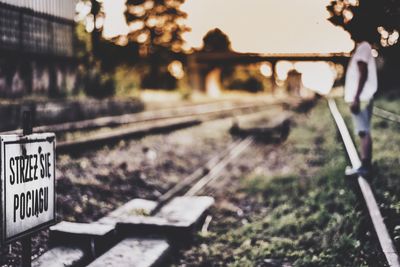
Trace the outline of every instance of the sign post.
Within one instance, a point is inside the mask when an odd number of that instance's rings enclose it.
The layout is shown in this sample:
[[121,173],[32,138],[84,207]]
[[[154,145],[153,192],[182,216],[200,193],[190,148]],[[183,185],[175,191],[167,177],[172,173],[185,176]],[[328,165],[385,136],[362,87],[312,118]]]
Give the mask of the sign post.
[[1,189],[1,224],[0,243],[4,245],[16,240],[21,240],[23,249],[22,260],[22,266],[31,266],[31,234],[47,227],[55,223],[56,216],[55,199],[55,137],[54,133],[50,133],[32,134],[32,122],[30,112],[24,112],[23,117],[23,135],[4,135],[0,136],[0,159],[1,181],[0,185]]
[[[32,249],[31,245],[32,241],[31,239],[31,235],[30,234],[25,237],[23,237],[21,241],[22,249],[22,253],[21,262],[23,267],[31,267],[32,263],[31,254]],[[23,136],[29,135],[32,134],[33,130],[32,119],[32,113],[29,111],[24,111],[23,114]]]

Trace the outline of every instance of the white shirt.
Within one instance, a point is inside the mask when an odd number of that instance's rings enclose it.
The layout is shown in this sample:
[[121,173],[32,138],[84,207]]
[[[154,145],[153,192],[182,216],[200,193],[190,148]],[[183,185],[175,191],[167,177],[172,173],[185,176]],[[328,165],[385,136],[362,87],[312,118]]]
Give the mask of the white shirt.
[[351,58],[347,69],[345,81],[345,102],[349,103],[354,101],[355,96],[357,92],[360,76],[358,62],[366,62],[368,71],[368,76],[360,95],[360,101],[368,101],[373,98],[374,94],[377,90],[378,85],[377,80],[377,72],[375,60],[372,54],[372,48],[368,42],[362,42],[357,45],[355,52]]

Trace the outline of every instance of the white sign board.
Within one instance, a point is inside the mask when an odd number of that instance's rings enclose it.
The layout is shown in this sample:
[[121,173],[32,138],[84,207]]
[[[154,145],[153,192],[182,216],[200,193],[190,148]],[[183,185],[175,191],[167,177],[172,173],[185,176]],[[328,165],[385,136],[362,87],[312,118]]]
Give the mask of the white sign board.
[[12,135],[8,135],[0,136],[0,144],[1,193],[1,243],[5,244],[50,225],[55,222],[55,137],[53,133],[45,133],[41,134],[33,134],[24,136]]

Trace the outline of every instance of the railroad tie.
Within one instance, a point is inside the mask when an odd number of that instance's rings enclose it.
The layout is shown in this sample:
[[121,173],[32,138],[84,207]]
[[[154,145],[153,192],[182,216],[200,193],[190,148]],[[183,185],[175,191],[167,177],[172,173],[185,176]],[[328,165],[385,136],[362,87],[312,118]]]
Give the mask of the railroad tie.
[[[98,221],[100,223],[115,225],[118,233],[123,236],[137,235],[136,236],[154,235],[166,237],[173,241],[179,240],[180,241],[189,238],[192,233],[205,217],[208,210],[214,203],[213,197],[201,196],[199,197],[176,197],[169,202],[164,206],[153,216],[147,216],[151,213],[151,209],[137,209],[137,204],[140,200],[143,204],[147,200],[134,199]],[[157,206],[157,202],[153,202],[153,208]],[[151,204],[147,201],[147,205],[151,208]]]
[[50,227],[50,244],[59,245],[65,245],[77,247],[83,249],[89,258],[93,258],[97,257],[112,246],[116,241],[116,233],[114,225],[107,225],[96,223],[80,223],[63,221],[54,226]]
[[152,267],[160,264],[166,256],[170,247],[166,240],[158,239],[148,239],[126,238],[120,242],[90,264],[87,266],[92,267],[105,267],[103,266],[112,267]]
[[62,246],[58,246],[53,248],[52,248],[32,262],[32,267],[66,267],[81,266],[86,260],[84,251],[80,248],[76,247]]

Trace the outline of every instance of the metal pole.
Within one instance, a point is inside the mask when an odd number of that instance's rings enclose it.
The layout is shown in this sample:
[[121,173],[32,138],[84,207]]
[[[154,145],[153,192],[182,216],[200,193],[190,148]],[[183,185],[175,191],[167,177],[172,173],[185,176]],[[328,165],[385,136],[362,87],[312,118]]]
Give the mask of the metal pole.
[[29,110],[25,110],[27,111],[23,111],[23,135],[27,135],[32,134],[33,129],[32,118],[32,112]]
[[23,267],[31,267],[32,262],[31,257],[31,237],[32,236],[28,235],[21,240],[22,248],[22,258],[21,262]]
[[[21,242],[22,246],[22,257],[21,262],[23,267],[31,267],[32,260],[31,257],[31,250],[32,252],[31,245],[31,235],[27,235],[26,237],[22,238]],[[32,112],[29,110],[25,110],[27,111],[23,111],[22,117],[23,121],[23,135],[27,135],[32,134],[33,129],[32,120]]]

